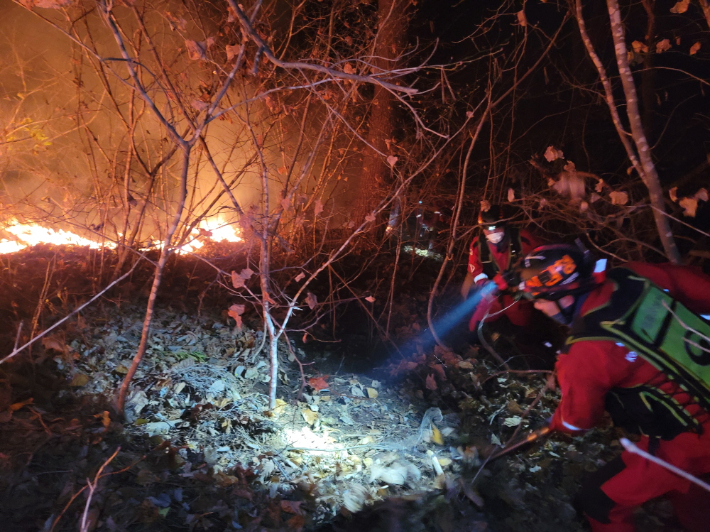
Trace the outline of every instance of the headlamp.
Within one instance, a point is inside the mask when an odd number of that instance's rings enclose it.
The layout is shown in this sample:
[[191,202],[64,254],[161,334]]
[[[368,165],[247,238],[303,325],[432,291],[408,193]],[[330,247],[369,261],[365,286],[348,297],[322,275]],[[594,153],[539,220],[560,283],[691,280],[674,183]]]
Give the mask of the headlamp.
[[498,228],[494,225],[489,225],[487,228],[488,231],[494,231]]

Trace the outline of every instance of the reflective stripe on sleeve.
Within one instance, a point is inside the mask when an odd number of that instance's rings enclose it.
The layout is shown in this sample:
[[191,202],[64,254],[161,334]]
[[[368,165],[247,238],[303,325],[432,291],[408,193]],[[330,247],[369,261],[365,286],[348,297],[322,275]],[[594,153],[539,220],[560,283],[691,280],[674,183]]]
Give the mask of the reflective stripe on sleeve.
[[485,273],[481,273],[473,279],[475,281],[473,282],[478,282],[479,280],[488,279],[488,277]]
[[582,431],[587,429],[580,428],[570,424],[564,421],[562,421],[562,424],[568,429],[574,431]]

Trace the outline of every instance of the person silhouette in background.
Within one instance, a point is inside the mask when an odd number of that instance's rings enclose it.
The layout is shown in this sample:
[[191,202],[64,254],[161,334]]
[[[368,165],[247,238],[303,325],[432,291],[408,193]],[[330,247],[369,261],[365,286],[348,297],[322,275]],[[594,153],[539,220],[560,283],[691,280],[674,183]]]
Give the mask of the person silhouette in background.
[[523,299],[516,302],[514,295],[508,288],[502,276],[512,271],[519,262],[533,249],[545,243],[526,229],[513,226],[509,222],[510,217],[501,205],[494,204],[484,211],[482,207],[478,217],[479,232],[470,245],[467,273],[461,287],[461,296],[465,299],[473,296],[493,281],[500,289],[497,294],[483,296],[475,308],[469,320],[470,343],[479,343],[478,331],[481,320],[485,317],[485,324],[497,322],[493,328],[503,330],[507,336],[516,336],[516,342],[524,352],[526,343],[530,346],[540,345],[545,342],[530,327],[536,313],[531,302]]

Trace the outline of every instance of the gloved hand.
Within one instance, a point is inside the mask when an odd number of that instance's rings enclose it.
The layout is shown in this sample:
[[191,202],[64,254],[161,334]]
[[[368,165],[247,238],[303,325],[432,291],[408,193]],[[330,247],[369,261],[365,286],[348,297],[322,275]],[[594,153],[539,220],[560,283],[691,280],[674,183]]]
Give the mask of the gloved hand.
[[520,283],[520,274],[517,270],[513,270],[508,272],[502,273],[499,272],[493,279],[493,282],[495,282],[499,290],[502,291],[512,288],[517,287]]
[[483,294],[477,305],[469,322],[469,331],[476,331],[480,322],[485,317],[486,313],[493,314],[501,310],[501,306],[497,296],[497,290],[486,290],[488,284],[492,282],[492,281],[485,279],[476,283],[477,294],[479,291]]

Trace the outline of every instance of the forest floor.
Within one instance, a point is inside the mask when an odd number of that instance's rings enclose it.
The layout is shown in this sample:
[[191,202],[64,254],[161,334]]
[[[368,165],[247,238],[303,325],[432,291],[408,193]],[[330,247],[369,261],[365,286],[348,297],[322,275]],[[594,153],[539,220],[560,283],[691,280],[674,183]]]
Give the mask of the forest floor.
[[[388,357],[374,356],[365,331],[350,331],[341,344],[281,344],[277,409],[268,409],[269,364],[263,351],[263,333],[246,323],[239,329],[221,308],[202,307],[198,313],[168,300],[158,307],[146,356],[134,378],[123,420],[114,415],[110,405],[138,347],[145,310],[136,298],[108,299],[76,316],[34,346],[31,353],[0,367],[0,529],[14,532],[211,530],[284,531],[409,531],[572,532],[589,530],[573,503],[584,477],[620,453],[617,430],[609,425],[573,439],[558,434],[495,460],[488,459],[500,447],[544,426],[559,400],[557,391],[546,388],[549,372],[504,371],[481,348],[465,344],[457,349],[427,348],[415,340],[425,328],[425,296],[401,290],[396,305],[398,319],[397,340],[406,347]],[[22,283],[41,279],[43,249],[13,259],[3,258],[3,294],[5,308],[17,308]],[[657,500],[638,512],[641,531],[676,531],[668,504]],[[76,259],[74,254],[61,257],[66,264]]]

